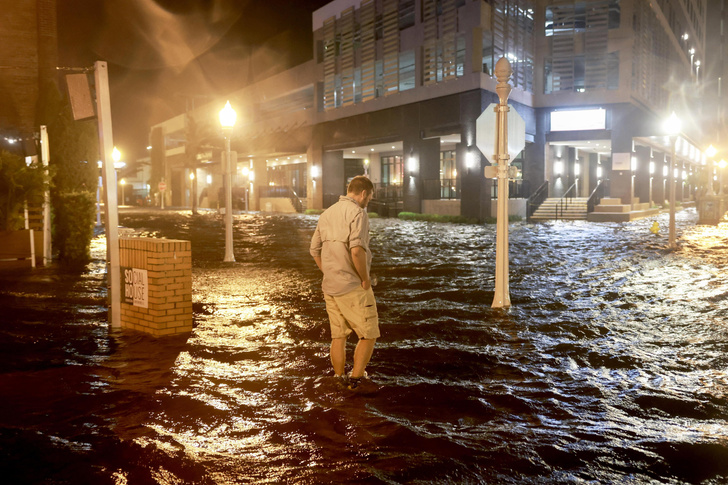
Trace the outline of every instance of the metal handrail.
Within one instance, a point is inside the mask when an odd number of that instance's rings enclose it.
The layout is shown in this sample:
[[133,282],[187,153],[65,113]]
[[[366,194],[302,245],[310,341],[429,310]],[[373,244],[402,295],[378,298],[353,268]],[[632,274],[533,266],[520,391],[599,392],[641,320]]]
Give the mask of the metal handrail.
[[527,200],[526,208],[527,210],[527,221],[531,221],[530,220],[535,211],[546,199],[548,195],[548,190],[549,182],[545,180],[541,185]]
[[587,212],[592,212],[595,210],[595,206],[600,202],[601,198],[605,196],[605,194],[608,190],[609,186],[609,178],[604,180],[598,180],[597,185],[590,195],[587,202]]
[[578,183],[576,180],[569,188],[561,197],[555,207],[555,219],[558,220],[559,218],[559,211],[561,211],[562,217],[564,212],[568,208],[569,200],[575,197],[568,195],[573,191],[571,190],[575,191]]
[[262,187],[260,195],[263,197],[282,198],[288,198],[297,212],[303,212],[303,204],[300,198],[294,189],[289,186],[270,186],[266,187]]

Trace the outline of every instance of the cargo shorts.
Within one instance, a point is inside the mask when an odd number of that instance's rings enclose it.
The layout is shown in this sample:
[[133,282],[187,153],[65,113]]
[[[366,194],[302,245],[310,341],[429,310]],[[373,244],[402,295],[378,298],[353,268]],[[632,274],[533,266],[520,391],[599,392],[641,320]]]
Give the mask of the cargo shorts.
[[344,295],[338,296],[325,295],[326,309],[329,316],[332,339],[345,338],[354,331],[360,339],[377,339],[380,335],[376,303],[372,289],[365,290],[359,286],[358,288]]

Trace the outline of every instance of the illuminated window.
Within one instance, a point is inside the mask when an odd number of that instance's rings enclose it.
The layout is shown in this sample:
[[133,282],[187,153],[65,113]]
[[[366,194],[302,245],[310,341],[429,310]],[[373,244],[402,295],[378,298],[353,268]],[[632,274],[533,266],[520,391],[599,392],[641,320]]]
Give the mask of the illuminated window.
[[398,155],[394,156],[385,156],[381,157],[381,179],[383,185],[401,185],[403,180],[404,174],[403,157]]

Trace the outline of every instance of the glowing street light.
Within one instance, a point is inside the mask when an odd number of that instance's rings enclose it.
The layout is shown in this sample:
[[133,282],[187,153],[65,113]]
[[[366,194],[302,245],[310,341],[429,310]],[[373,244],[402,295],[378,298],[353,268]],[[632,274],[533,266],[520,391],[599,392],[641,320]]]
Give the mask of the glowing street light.
[[676,167],[675,156],[675,151],[677,139],[681,131],[681,121],[673,111],[670,116],[665,122],[663,126],[666,132],[670,136],[671,144],[671,154],[669,176],[669,248],[674,249],[676,245],[675,214],[675,171]]
[[231,184],[232,180],[231,173],[232,168],[230,140],[237,116],[236,112],[231,106],[228,100],[225,106],[219,113],[219,117],[226,143],[226,158],[223,167],[223,182],[225,193],[225,249],[224,262],[234,262],[235,260],[233,249],[232,222],[232,189]]

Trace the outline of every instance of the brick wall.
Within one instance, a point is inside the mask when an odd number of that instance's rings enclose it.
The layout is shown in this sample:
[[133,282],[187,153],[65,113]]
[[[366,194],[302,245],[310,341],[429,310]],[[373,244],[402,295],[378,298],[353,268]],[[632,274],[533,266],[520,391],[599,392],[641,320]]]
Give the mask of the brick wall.
[[[192,328],[191,241],[130,237],[121,237],[120,242],[120,265],[122,269],[122,289],[121,322],[122,327],[143,331],[158,336],[190,332]],[[125,302],[124,270],[131,268],[147,271],[147,308],[138,304]]]

